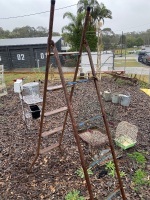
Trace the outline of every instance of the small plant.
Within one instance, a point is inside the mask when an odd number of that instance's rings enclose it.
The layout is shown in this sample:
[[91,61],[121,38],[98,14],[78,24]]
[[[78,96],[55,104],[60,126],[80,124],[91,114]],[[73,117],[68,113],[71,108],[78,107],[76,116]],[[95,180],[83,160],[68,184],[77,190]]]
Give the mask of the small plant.
[[[79,168],[76,172],[78,176],[80,176],[82,178],[86,177],[84,175],[84,173],[83,168]],[[89,175],[93,175],[93,173],[90,167],[89,169],[88,167],[87,172]]]
[[133,176],[133,183],[135,186],[135,190],[138,190],[140,186],[147,184],[150,184],[150,182],[147,178],[147,174],[144,170],[140,169],[139,169],[137,170],[136,170]]
[[123,171],[120,171],[120,177],[125,177],[126,175],[127,174]]
[[145,167],[146,162],[146,158],[145,157],[142,153],[138,152],[135,152],[131,154],[128,154],[129,157],[133,159],[137,162],[137,164],[141,165],[141,167]]
[[[111,177],[115,177],[116,173],[115,172],[115,166],[113,162],[111,161],[109,161],[106,165],[105,169],[109,170],[108,171],[108,175],[113,176]],[[120,176],[122,177],[126,176],[126,173],[124,171],[120,171]]]
[[85,200],[85,198],[84,197],[79,195],[80,193],[78,190],[74,190],[70,192],[65,196],[65,200]]
[[115,166],[113,162],[111,161],[110,161],[106,164],[106,168],[108,171],[108,175],[109,175],[113,177],[115,177]]

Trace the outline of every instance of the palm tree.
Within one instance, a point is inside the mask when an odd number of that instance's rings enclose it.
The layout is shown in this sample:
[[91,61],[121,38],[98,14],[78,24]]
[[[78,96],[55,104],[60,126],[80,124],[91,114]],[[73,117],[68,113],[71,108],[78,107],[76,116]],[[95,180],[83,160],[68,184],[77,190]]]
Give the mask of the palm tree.
[[83,24],[85,17],[85,12],[80,13],[76,16],[70,12],[66,12],[65,14],[64,12],[63,18],[66,18],[67,17],[71,22],[67,25],[62,28],[62,31],[64,39],[69,43],[70,43],[74,50],[78,49],[79,45],[80,45],[80,41],[83,25]]
[[[72,49],[70,50],[77,51],[79,49],[80,45],[80,41],[81,39],[83,26],[85,18],[85,12],[79,13],[77,13],[77,16],[69,12],[65,12],[67,13],[64,13],[63,18],[67,17],[70,21],[70,23],[62,28],[62,36],[63,36],[65,41],[69,43],[72,47]],[[96,47],[97,40],[96,36],[95,36],[88,34],[87,33],[86,37],[89,43],[89,45],[93,51],[97,48]],[[95,28],[94,26],[89,25],[88,27],[88,31],[93,32]]]
[[93,8],[99,6],[99,4],[97,0],[79,0],[78,4],[77,2],[77,8],[78,6],[77,12],[80,13],[86,10],[87,7],[89,6]]
[[98,19],[98,21],[102,20],[104,24],[104,18],[108,18],[112,19],[112,12],[106,8],[106,7],[103,3],[99,4],[97,0],[79,0],[78,4],[76,5],[78,5],[78,9],[77,12],[80,13],[81,13],[86,10],[87,6],[89,6],[93,9],[91,11],[92,23],[95,24]]

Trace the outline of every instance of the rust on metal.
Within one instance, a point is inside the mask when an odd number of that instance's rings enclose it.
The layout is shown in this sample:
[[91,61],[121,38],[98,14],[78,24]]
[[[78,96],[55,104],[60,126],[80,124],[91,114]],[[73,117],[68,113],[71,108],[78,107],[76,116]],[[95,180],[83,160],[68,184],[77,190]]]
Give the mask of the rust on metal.
[[39,128],[38,142],[36,155],[28,171],[29,172],[30,172],[32,168],[39,156],[40,152],[41,138],[43,126],[44,114],[46,102],[46,96],[48,81],[49,66],[50,60],[50,49],[52,37],[53,24],[54,18],[55,1],[56,0],[51,0],[50,16],[49,25],[49,33],[47,45],[47,53],[46,66],[45,79],[44,90],[43,99],[43,103],[41,115],[40,130]]
[[118,193],[120,189],[119,186],[104,199],[106,200],[111,200],[112,198],[113,197]]
[[74,132],[74,137],[75,137],[78,148],[79,153],[82,167],[83,169],[86,181],[88,190],[89,191],[90,199],[93,200],[94,200],[94,199],[91,186],[89,177],[86,166],[85,162],[84,157],[83,151],[81,147],[79,135],[78,134],[77,125],[73,115],[71,102],[69,96],[67,92],[65,80],[64,78],[62,69],[58,53],[55,44],[53,47],[54,55],[55,59],[56,57],[56,61],[58,68],[60,76],[61,82],[62,83],[65,97],[68,109],[68,113],[69,113],[73,128]]
[[[111,148],[112,155],[114,162],[117,175],[119,183],[122,196],[123,200],[126,200],[125,193],[123,187],[122,181],[120,175],[119,169],[116,156],[115,153],[113,144],[110,132],[108,123],[106,115],[103,104],[102,105],[102,101],[100,93],[100,89],[98,83],[96,79],[94,79],[94,82],[97,93],[98,99],[100,106],[104,122],[106,130],[107,135],[109,140],[110,150]],[[94,64],[92,58],[89,46],[86,40],[85,45],[85,47],[87,51],[91,67],[92,73],[93,76],[96,77],[96,73],[94,68]]]

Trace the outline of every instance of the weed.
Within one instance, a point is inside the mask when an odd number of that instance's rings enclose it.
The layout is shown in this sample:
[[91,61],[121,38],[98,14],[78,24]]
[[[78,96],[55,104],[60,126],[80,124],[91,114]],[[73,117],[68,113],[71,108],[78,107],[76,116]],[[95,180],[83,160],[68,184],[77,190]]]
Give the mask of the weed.
[[138,165],[139,164],[141,167],[145,167],[146,162],[146,158],[145,157],[142,153],[138,152],[135,152],[131,154],[128,154],[128,156],[136,161]]
[[109,175],[113,177],[115,177],[115,166],[113,162],[111,161],[110,161],[106,164],[106,168],[108,171],[108,175]]
[[120,177],[125,177],[126,175],[127,174],[123,171],[120,171]]
[[[78,176],[81,176],[79,177],[84,178],[84,173],[83,168],[79,168],[76,172]],[[89,169],[88,167],[87,172],[89,175],[93,175],[93,173],[90,167]]]
[[85,200],[84,197],[79,195],[80,193],[78,190],[74,190],[70,192],[65,196],[65,200]]
[[150,184],[150,182],[147,178],[147,174],[144,170],[140,169],[136,170],[133,176],[133,182],[135,186],[135,190],[138,190],[140,186]]
[[[106,168],[104,168],[108,170],[108,175],[113,176],[111,177],[115,177],[116,173],[115,172],[115,166],[113,162],[111,161],[110,161],[106,164]],[[126,173],[124,171],[120,171],[120,176],[122,177],[126,176]]]

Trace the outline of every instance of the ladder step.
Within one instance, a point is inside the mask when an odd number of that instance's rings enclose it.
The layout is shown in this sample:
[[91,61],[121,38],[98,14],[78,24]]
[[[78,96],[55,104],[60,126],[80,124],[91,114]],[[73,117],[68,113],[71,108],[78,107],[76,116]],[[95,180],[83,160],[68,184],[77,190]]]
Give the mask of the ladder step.
[[45,137],[51,135],[55,133],[63,130],[63,126],[59,127],[58,127],[52,130],[46,131],[42,133],[42,137]]
[[[57,85],[55,86],[51,86],[47,87],[47,91],[53,91],[58,90],[63,88],[63,86],[61,85]],[[69,87],[74,86],[72,85],[78,82],[76,82],[68,82],[66,86]]]
[[68,108],[67,107],[63,107],[49,112],[46,112],[44,115],[45,117],[56,114],[60,112],[62,112],[68,110]]
[[85,122],[80,122],[78,125],[79,127],[83,126],[88,122],[93,121],[97,119],[100,119],[101,117],[102,116],[98,115],[96,116],[95,116],[89,119],[84,121]]
[[59,143],[54,143],[56,144],[52,144],[52,145],[40,150],[40,154],[44,154],[57,147],[59,147]]
[[[78,52],[58,52],[59,55],[80,55],[80,53]],[[51,54],[50,52],[50,55],[54,55],[53,51]]]
[[119,191],[120,191],[120,187],[118,186],[115,190],[106,197],[105,200],[111,200],[113,196],[114,198],[115,194],[116,196]]
[[60,89],[64,88],[63,87],[62,85],[55,85],[57,86],[53,86],[47,87],[47,91],[52,91]]

